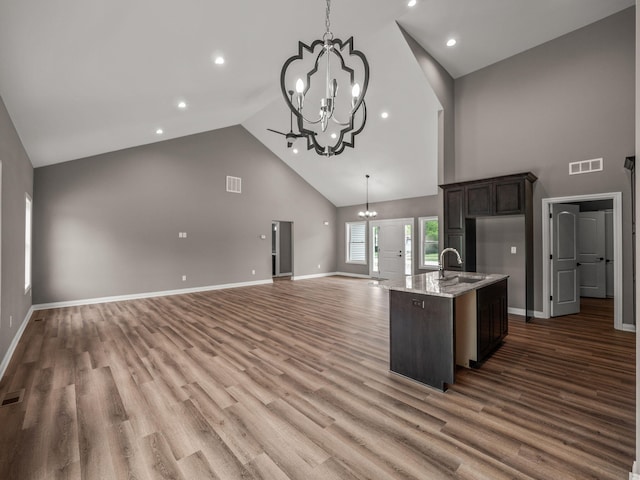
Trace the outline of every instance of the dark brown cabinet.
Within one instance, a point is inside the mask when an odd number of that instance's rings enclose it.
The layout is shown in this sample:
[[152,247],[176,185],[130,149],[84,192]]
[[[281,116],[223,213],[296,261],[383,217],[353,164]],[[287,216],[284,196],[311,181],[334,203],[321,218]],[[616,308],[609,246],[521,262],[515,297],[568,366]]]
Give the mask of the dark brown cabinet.
[[445,257],[444,265],[446,269],[455,270],[476,271],[476,218],[510,215],[523,215],[525,234],[525,277],[526,315],[528,321],[533,314],[533,184],[538,178],[530,172],[524,173],[442,185],[444,200],[444,214],[443,237],[444,247],[456,248],[461,255],[464,263],[461,267],[449,256]]
[[464,223],[465,217],[463,208],[464,206],[464,188],[452,188],[446,190],[444,194],[445,198],[444,209],[445,223],[447,232],[463,232],[465,227]]
[[460,254],[463,260],[462,266],[455,261],[455,256],[449,255],[444,257],[445,268],[450,270],[463,271],[474,271],[468,268],[475,268],[475,249],[466,247],[470,244],[475,244],[475,229],[470,227],[468,224],[471,220],[466,216],[466,202],[465,204],[466,193],[464,187],[445,189],[444,215],[445,219],[443,233],[445,246],[455,248]]
[[479,183],[470,185],[465,188],[466,217],[488,216],[493,215],[494,207],[493,208],[494,194],[493,184],[489,183]]
[[494,215],[510,215],[525,214],[525,182],[521,179],[514,179],[512,180],[496,181],[494,185],[495,193],[495,206]]
[[444,391],[446,383],[453,383],[455,378],[454,347],[454,314],[453,299],[449,298],[390,290],[390,370],[396,373]]
[[[508,332],[507,299],[507,278],[505,277],[488,285],[468,291],[456,297],[448,297],[390,289],[390,371],[442,390],[455,381],[455,372],[458,356],[464,357],[461,366],[479,366],[501,343]],[[465,348],[470,340],[472,347]]]
[[519,215],[525,213],[525,191],[523,179],[519,178],[514,179],[474,182],[464,188],[465,196],[464,200],[466,207],[465,213],[467,218],[472,217],[483,217],[499,215]]
[[502,281],[488,286],[477,291],[477,361],[482,362],[500,345],[504,338],[508,333],[508,323],[507,282],[506,279]]

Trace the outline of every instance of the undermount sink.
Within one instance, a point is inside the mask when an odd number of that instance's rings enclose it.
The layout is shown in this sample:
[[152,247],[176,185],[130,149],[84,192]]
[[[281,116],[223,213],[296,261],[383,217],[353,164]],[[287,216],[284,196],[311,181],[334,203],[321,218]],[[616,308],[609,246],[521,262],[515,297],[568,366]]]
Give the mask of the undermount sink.
[[458,283],[467,283],[472,284],[480,281],[486,278],[480,275],[453,275],[451,276],[446,276],[442,278],[438,278],[438,281],[441,282],[447,283],[448,285],[452,285]]
[[482,277],[474,276],[475,277],[468,276],[470,277],[463,276],[459,276],[458,279],[459,282],[466,283],[475,283],[482,280],[484,279]]

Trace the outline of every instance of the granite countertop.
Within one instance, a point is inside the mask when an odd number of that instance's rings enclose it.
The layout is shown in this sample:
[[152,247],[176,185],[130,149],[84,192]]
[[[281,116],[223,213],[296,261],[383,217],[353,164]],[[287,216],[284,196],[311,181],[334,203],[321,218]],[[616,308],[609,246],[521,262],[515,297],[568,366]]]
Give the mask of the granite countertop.
[[508,275],[498,274],[487,274],[475,272],[468,272],[446,271],[443,279],[439,279],[439,271],[426,273],[412,276],[408,276],[404,279],[400,280],[393,280],[381,281],[379,285],[390,290],[402,291],[412,293],[453,298],[483,287],[490,285],[508,277]]

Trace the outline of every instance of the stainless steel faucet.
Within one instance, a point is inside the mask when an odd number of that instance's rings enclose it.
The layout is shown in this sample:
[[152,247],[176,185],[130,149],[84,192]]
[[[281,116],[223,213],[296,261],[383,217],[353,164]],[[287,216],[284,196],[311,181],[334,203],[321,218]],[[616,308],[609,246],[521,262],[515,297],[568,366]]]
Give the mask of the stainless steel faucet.
[[439,278],[444,278],[444,265],[443,260],[444,254],[448,252],[452,252],[456,254],[458,264],[462,264],[463,262],[458,251],[454,248],[449,247],[444,249],[443,250],[440,255],[439,268]]

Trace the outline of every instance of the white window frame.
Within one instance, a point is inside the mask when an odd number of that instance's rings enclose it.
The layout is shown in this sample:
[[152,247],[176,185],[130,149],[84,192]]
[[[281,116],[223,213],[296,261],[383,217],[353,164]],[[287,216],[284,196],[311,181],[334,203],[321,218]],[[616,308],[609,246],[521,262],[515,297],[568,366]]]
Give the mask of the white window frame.
[[[345,248],[345,260],[347,264],[354,264],[367,265],[367,221],[357,221],[355,222],[345,222],[345,241],[346,239]],[[351,229],[356,226],[361,226],[363,229],[364,239],[363,252],[363,256],[362,260],[353,260],[350,255],[351,251],[350,245],[352,244],[351,238]]]
[[33,214],[33,201],[29,194],[25,192],[25,294],[28,293],[32,285],[32,236]]
[[[424,231],[425,223],[429,221],[434,221],[434,220],[438,222],[438,232],[440,237],[440,225],[439,220],[437,216],[430,216],[426,217],[419,217],[420,244],[420,248],[419,253],[420,257],[419,266],[420,269],[438,269],[438,262],[428,263],[424,262],[424,248],[425,244]],[[439,240],[435,242],[439,245]]]
[[380,222],[376,221],[372,221],[370,224],[370,234],[369,238],[370,240],[369,244],[370,256],[370,276],[379,273],[379,256],[376,257],[375,247],[376,237],[375,229],[378,229],[378,233],[379,235]]

